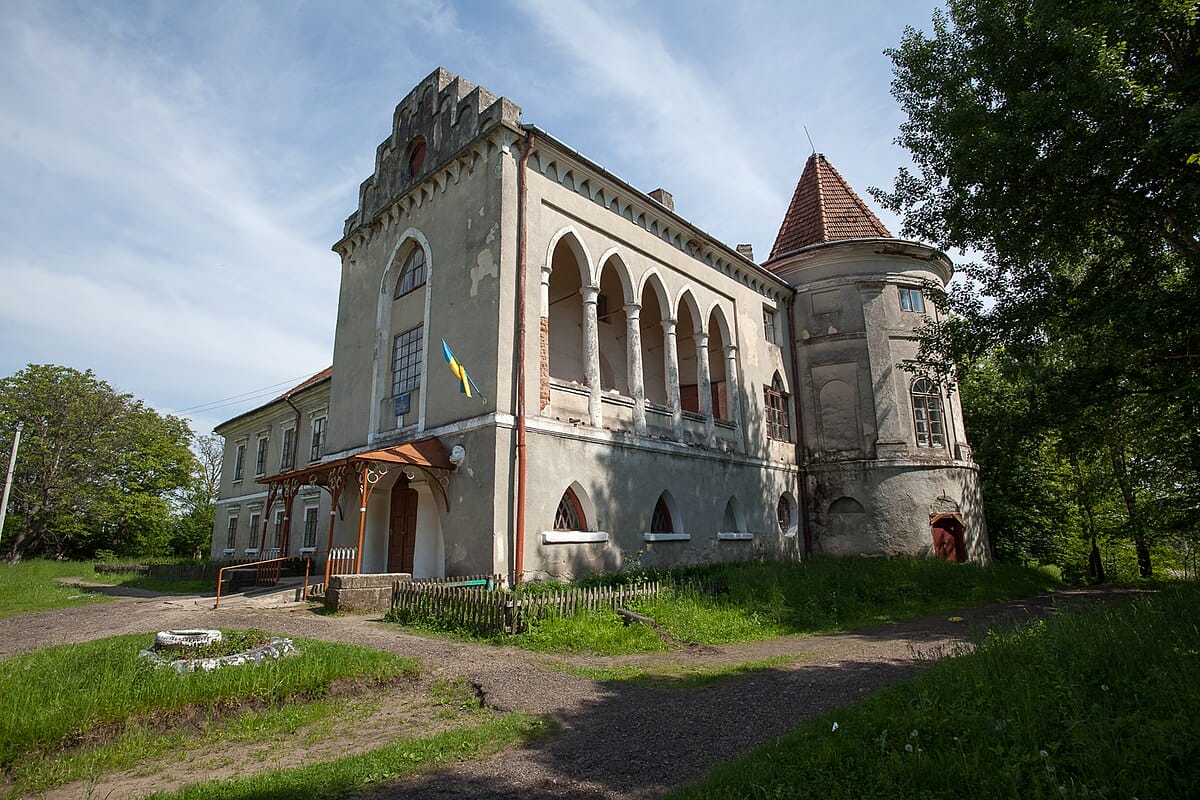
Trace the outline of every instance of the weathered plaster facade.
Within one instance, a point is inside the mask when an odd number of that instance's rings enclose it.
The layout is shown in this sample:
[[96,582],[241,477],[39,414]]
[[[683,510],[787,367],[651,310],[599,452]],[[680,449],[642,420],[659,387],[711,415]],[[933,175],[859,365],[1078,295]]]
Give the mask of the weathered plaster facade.
[[[300,490],[292,505],[319,497],[322,526],[317,549],[361,546],[361,572],[411,571],[416,577],[514,572],[519,558],[525,578],[566,578],[601,569],[746,558],[760,553],[795,559],[807,552],[933,554],[938,531],[960,537],[959,557],[988,558],[976,476],[954,393],[913,394],[913,377],[896,366],[916,353],[913,333],[924,313],[903,309],[899,293],[950,280],[949,259],[930,247],[893,238],[875,221],[870,236],[811,236],[793,225],[812,205],[798,190],[771,258],[761,267],[747,253],[718,242],[674,213],[669,193],[639,191],[550,136],[521,122],[519,107],[439,68],[400,103],[336,251],[341,259],[341,287],[331,375],[218,427],[228,450],[212,555],[226,556],[227,519],[236,512],[249,524],[250,504],[265,494],[249,474],[232,483],[239,441],[252,462],[259,433],[294,424],[314,465],[297,458],[297,481],[330,482],[320,465],[348,464],[349,476],[329,525],[332,488]],[[446,463],[388,462],[371,455],[435,438],[450,456]],[[465,396],[441,356],[443,339],[474,380],[479,394]],[[328,425],[319,453],[310,452],[312,418],[324,411]],[[298,552],[303,515],[292,507],[288,552]],[[522,455],[526,466],[524,526],[517,498]],[[522,392],[525,447],[518,453],[518,392]],[[836,191],[857,198],[845,184],[818,191],[816,205]],[[276,453],[268,480],[284,481]],[[934,416],[918,431],[914,413]],[[516,293],[522,264],[526,292]]]

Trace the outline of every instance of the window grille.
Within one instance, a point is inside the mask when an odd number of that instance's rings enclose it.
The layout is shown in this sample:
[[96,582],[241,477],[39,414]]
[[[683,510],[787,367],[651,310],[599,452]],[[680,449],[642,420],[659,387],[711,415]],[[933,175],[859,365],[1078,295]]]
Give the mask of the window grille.
[[560,530],[579,531],[588,529],[580,503],[573,490],[568,488],[562,497],[556,511],[554,523],[554,530]]
[[419,388],[421,381],[421,372],[423,361],[423,324],[395,336],[393,346],[393,396]]
[[672,517],[664,497],[660,496],[653,511],[651,523],[651,532],[656,533],[669,533],[674,532]]

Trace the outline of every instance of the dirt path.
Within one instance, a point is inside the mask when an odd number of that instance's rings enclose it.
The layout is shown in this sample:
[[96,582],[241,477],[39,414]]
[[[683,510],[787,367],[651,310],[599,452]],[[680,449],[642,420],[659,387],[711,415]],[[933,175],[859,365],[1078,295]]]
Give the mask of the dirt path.
[[619,664],[713,666],[781,656],[804,656],[793,664],[728,679],[716,685],[682,690],[616,682],[598,682],[555,671],[547,665],[548,657],[515,649],[407,635],[380,622],[378,616],[323,617],[304,608],[265,609],[242,606],[213,610],[192,600],[155,598],[129,599],[0,619],[0,658],[54,644],[75,642],[127,632],[154,631],[174,627],[256,627],[289,634],[364,645],[421,659],[426,676],[465,676],[479,687],[488,705],[501,711],[521,709],[552,717],[560,728],[555,734],[523,748],[380,788],[371,798],[656,798],[703,774],[707,769],[793,728],[811,716],[845,705],[911,674],[928,660],[971,642],[973,632],[1003,620],[1015,621],[1126,594],[1112,588],[1065,591],[837,635],[787,638],[721,647],[705,653],[680,652],[639,656],[559,659],[583,666],[606,666]]

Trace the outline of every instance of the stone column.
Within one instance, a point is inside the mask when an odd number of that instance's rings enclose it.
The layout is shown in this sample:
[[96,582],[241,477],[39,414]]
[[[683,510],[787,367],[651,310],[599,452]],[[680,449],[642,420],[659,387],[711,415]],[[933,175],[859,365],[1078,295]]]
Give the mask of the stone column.
[[[740,408],[740,400],[741,382],[738,377],[737,366],[737,345],[730,344],[725,346],[724,351],[726,362],[726,385],[730,419],[741,431]],[[744,430],[742,432],[743,450],[746,446]]]
[[633,303],[624,306],[627,324],[628,370],[628,381],[630,394],[633,400],[633,418],[636,433],[643,435],[646,433],[645,395],[640,332],[640,304]]
[[664,360],[668,407],[672,417],[672,426],[675,437],[682,437],[682,414],[680,400],[679,373],[676,332],[676,319],[665,319],[661,322],[664,332]]
[[[550,406],[549,358],[549,284],[551,268],[547,265],[542,268],[541,273],[539,304],[539,339],[540,347],[539,370],[539,412],[543,412]],[[519,358],[525,358],[525,354],[519,354]]]
[[594,427],[600,427],[602,423],[601,381],[600,377],[597,310],[598,287],[585,286],[580,289],[583,299],[583,318],[582,323],[584,369],[586,382],[589,389],[589,410],[590,424]]
[[907,405],[903,404],[897,391],[891,343],[888,333],[890,316],[899,314],[898,305],[893,309],[894,295],[885,293],[888,284],[881,282],[864,282],[857,285],[863,307],[868,359],[874,393],[875,427],[876,436],[874,455],[903,454],[908,450],[908,438],[903,420],[907,413]]
[[706,442],[711,446],[714,442],[714,418],[712,402],[710,370],[708,360],[708,334],[704,332],[696,332],[694,336],[697,350],[697,370],[700,413],[705,417],[705,434]]

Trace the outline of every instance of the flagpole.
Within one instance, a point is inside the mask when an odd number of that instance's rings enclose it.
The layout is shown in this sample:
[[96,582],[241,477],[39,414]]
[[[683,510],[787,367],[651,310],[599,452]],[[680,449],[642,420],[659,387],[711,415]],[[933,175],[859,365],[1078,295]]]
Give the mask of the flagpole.
[[23,422],[17,422],[9,465],[4,487],[3,492],[2,500],[0,500],[0,534],[2,536],[5,520],[17,455],[23,428]]

